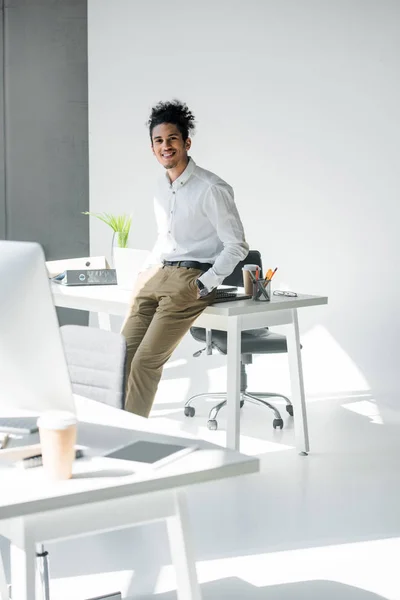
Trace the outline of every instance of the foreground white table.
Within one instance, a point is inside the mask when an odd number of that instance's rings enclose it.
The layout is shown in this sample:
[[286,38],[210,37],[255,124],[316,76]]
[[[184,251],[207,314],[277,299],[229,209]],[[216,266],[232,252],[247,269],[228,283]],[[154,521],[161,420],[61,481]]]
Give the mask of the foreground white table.
[[[227,376],[227,447],[239,450],[240,438],[240,375],[241,331],[280,325],[287,325],[288,352],[295,422],[296,448],[301,453],[309,453],[309,441],[300,344],[297,309],[327,304],[328,297],[300,295],[294,298],[273,296],[270,302],[255,302],[251,300],[215,304],[207,308],[197,319],[195,325],[209,329],[216,329],[228,331]],[[55,304],[60,307],[91,311],[99,313],[99,326],[106,329],[110,328],[109,315],[126,316],[131,301],[131,293],[116,286],[67,287],[51,283]]]
[[[163,435],[160,431],[167,431],[169,421],[162,419],[146,419],[76,396],[79,421],[115,429],[116,437],[114,447],[120,444],[121,429],[127,430],[127,434],[150,440],[180,443],[184,440],[199,446],[198,450],[162,468],[143,474],[132,474],[128,471],[122,472],[112,459],[103,458],[83,459],[75,462],[74,478],[68,481],[53,483],[45,481],[41,467],[25,471],[5,466],[4,461],[11,448],[0,452],[0,534],[11,540],[12,600],[35,600],[35,544],[113,530],[151,521],[166,519],[172,557],[177,572],[178,600],[200,600],[201,596],[197,581],[194,557],[191,544],[184,488],[190,485],[258,471],[259,465],[258,459],[220,448],[204,441]],[[0,600],[8,599],[0,558]],[[104,429],[98,433],[100,443],[104,435]]]

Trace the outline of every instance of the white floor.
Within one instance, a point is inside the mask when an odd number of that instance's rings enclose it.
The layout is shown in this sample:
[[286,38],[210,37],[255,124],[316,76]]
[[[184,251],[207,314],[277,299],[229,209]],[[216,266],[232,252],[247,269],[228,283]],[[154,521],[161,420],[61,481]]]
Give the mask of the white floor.
[[[382,422],[375,402],[367,396],[348,398],[324,398],[309,403],[309,412],[312,452],[307,458],[298,456],[293,448],[293,429],[290,417],[285,416],[286,426],[282,432],[272,430],[272,414],[249,404],[242,413],[243,450],[262,456],[262,472],[256,475],[192,489],[189,496],[199,575],[204,600],[348,600],[400,599],[400,439],[399,426]],[[50,546],[54,600],[82,600],[117,590],[132,598],[167,600],[176,600],[174,573],[171,567],[166,535],[163,525],[154,525]],[[185,418],[178,406],[163,403],[162,409],[170,412],[171,430],[185,428],[218,440],[224,432],[210,432],[205,428],[207,410],[204,403],[193,420]]]

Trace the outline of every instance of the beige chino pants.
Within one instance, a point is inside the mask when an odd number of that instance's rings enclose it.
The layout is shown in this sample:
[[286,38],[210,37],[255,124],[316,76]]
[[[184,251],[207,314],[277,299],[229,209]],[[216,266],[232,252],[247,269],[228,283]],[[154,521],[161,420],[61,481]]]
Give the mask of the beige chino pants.
[[200,314],[215,299],[215,291],[205,298],[198,299],[196,280],[204,271],[196,269],[174,266],[161,267],[151,274],[147,282],[138,290],[129,313],[121,330],[127,341],[126,390],[125,410],[148,418],[151,410],[164,365],[170,357],[182,338]]

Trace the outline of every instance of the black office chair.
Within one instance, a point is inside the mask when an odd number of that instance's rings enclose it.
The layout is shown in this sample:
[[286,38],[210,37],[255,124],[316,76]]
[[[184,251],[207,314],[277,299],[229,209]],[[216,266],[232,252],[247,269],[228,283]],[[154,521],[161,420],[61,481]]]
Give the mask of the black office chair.
[[[255,393],[247,391],[247,380],[246,365],[251,364],[254,354],[273,354],[287,352],[286,336],[270,332],[269,328],[243,331],[241,337],[241,371],[240,388],[241,398],[240,403],[241,409],[245,401],[270,408],[274,413],[273,428],[283,428],[283,421],[280,413],[276,407],[264,398],[280,397],[286,401],[286,410],[290,416],[293,416],[293,407],[290,400],[282,394],[269,392]],[[212,349],[216,349],[222,354],[227,354],[227,331],[211,330],[211,335],[207,335],[206,329],[198,327],[191,327],[190,332],[196,341],[206,342],[207,346],[192,356],[197,357],[205,350],[212,354]],[[195,414],[195,408],[191,405],[196,398],[204,397],[219,398],[220,402],[210,410],[207,426],[211,431],[218,428],[217,416],[219,412],[226,404],[226,392],[220,393],[203,393],[193,396],[185,402],[184,415],[192,418]],[[261,254],[257,251],[250,251],[246,258],[238,264],[232,274],[223,281],[224,285],[242,287],[243,283],[242,269],[244,264],[257,264],[262,269]]]

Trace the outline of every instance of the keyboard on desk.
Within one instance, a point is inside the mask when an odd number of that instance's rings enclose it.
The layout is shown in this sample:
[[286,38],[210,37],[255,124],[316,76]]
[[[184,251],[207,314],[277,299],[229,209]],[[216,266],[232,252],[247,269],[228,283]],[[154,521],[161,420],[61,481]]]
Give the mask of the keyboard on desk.
[[34,433],[38,431],[37,422],[38,416],[30,417],[25,416],[23,417],[0,417],[0,432],[19,434],[30,434]]
[[252,297],[243,293],[232,291],[227,291],[223,289],[217,289],[215,300],[214,299],[213,304],[216,303],[249,299]]

